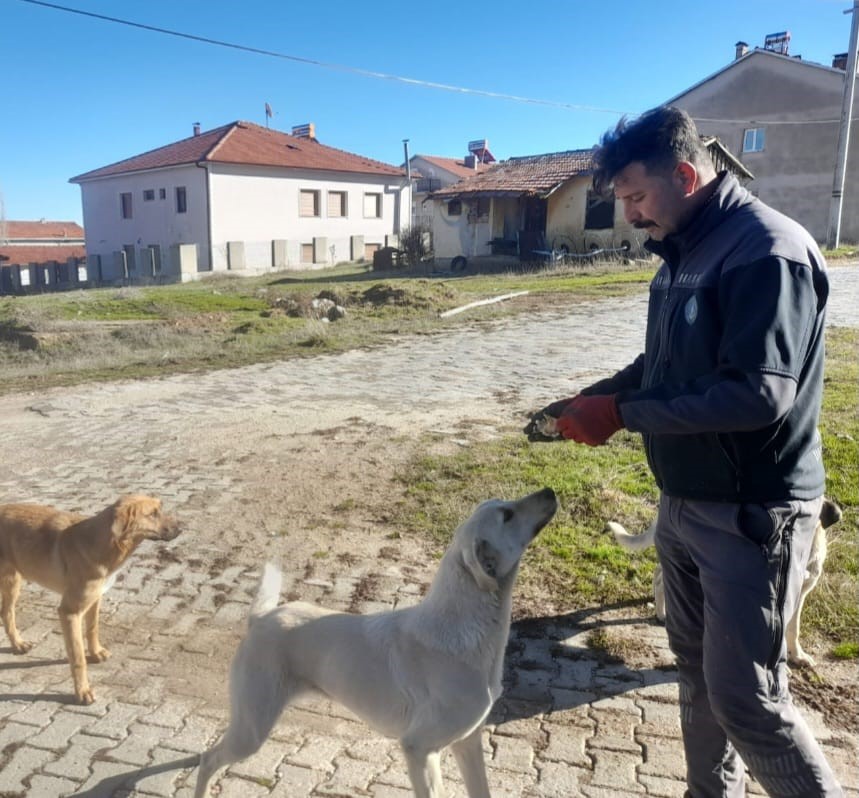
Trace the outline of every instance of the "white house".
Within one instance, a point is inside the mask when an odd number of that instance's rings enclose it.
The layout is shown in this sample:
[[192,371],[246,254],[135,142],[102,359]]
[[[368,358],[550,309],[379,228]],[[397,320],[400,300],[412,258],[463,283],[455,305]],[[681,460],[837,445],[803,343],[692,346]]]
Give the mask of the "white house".
[[403,169],[318,143],[311,124],[292,129],[292,136],[241,120],[203,133],[196,124],[191,137],[71,178],[80,185],[90,278],[97,281],[190,280],[205,272],[234,271],[260,274],[274,269],[319,267],[370,258],[376,249],[395,242],[400,229],[408,225],[411,191]]
[[416,154],[409,159],[412,177],[415,182],[412,200],[412,224],[432,229],[433,220],[432,207],[429,195],[435,191],[486,170],[496,159],[489,150],[487,141],[484,139],[468,142],[469,154],[462,158]]

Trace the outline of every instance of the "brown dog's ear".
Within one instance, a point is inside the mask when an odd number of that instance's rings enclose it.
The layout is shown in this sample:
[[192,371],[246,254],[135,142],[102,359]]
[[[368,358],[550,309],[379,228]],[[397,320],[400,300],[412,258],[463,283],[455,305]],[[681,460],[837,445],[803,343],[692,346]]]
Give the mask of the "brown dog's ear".
[[837,504],[824,496],[820,513],[820,523],[825,529],[840,521],[842,514],[842,510]]
[[488,541],[484,539],[475,539],[472,547],[466,549],[463,555],[464,563],[481,589],[490,592],[498,589],[497,574],[498,554]]
[[157,508],[157,500],[142,496],[121,496],[113,506],[113,517],[112,530],[114,542],[122,548],[125,541],[131,542],[131,533],[139,526],[143,516]]

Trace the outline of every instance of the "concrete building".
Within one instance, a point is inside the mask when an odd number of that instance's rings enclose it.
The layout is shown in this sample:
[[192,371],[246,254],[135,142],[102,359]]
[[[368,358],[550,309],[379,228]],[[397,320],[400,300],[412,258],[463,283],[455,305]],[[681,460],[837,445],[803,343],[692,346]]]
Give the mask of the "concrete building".
[[[845,78],[846,54],[834,56],[832,67],[814,63],[789,54],[789,32],[767,37],[764,48],[749,49],[746,43],[738,41],[733,62],[665,102],[685,109],[693,116],[701,133],[717,136],[755,176],[748,187],[765,202],[803,224],[818,242],[824,242],[826,237]],[[846,242],[859,242],[859,131],[854,117],[851,132],[852,149],[848,158],[842,216],[841,239]]]
[[195,124],[193,136],[70,179],[81,187],[89,269],[101,281],[188,281],[208,272],[235,271],[251,275],[276,269],[321,267],[368,258],[380,247],[396,243],[396,235],[408,224],[411,190],[403,169],[318,143],[312,124],[294,128],[291,135],[239,120],[204,133]]

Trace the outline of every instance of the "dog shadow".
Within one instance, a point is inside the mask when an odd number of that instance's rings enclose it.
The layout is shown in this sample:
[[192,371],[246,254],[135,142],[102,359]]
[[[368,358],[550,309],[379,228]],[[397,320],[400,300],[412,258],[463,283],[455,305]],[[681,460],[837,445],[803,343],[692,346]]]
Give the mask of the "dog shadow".
[[528,645],[529,640],[551,642],[553,661],[595,663],[594,674],[601,669],[599,691],[600,698],[618,695],[655,684],[676,683],[678,674],[673,663],[654,667],[634,667],[626,664],[622,658],[587,646],[573,645],[564,641],[573,634],[620,626],[662,626],[653,618],[642,617],[638,612],[620,613],[616,611],[646,606],[648,600],[642,599],[585,608],[568,613],[519,619],[511,624],[511,636],[519,650],[519,656],[511,658],[505,670],[505,690],[487,719],[487,723],[497,725],[586,706],[595,700],[595,685],[554,686],[550,676],[547,683],[538,683],[533,689],[519,690],[519,683],[527,680],[528,671],[543,669],[529,660]]
[[102,780],[87,790],[75,793],[75,798],[110,798],[119,790],[128,790],[134,788],[140,780],[172,770],[190,769],[197,766],[199,762],[199,755],[192,755],[187,757],[151,765],[109,777]]
[[[64,658],[49,659],[45,658],[34,659],[15,654],[15,658],[7,662],[0,663],[0,671],[6,670],[25,669],[40,667],[68,664],[68,659]],[[14,654],[10,647],[5,649],[0,649],[0,654]]]

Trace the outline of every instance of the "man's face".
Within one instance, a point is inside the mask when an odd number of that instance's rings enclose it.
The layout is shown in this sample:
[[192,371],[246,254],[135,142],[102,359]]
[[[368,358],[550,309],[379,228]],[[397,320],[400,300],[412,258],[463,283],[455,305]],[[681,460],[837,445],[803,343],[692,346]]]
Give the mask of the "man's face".
[[668,235],[682,229],[691,214],[689,175],[680,165],[671,173],[649,173],[643,163],[635,161],[629,164],[615,176],[613,182],[616,199],[622,203],[625,219],[636,228],[644,230],[654,240],[661,241]]

